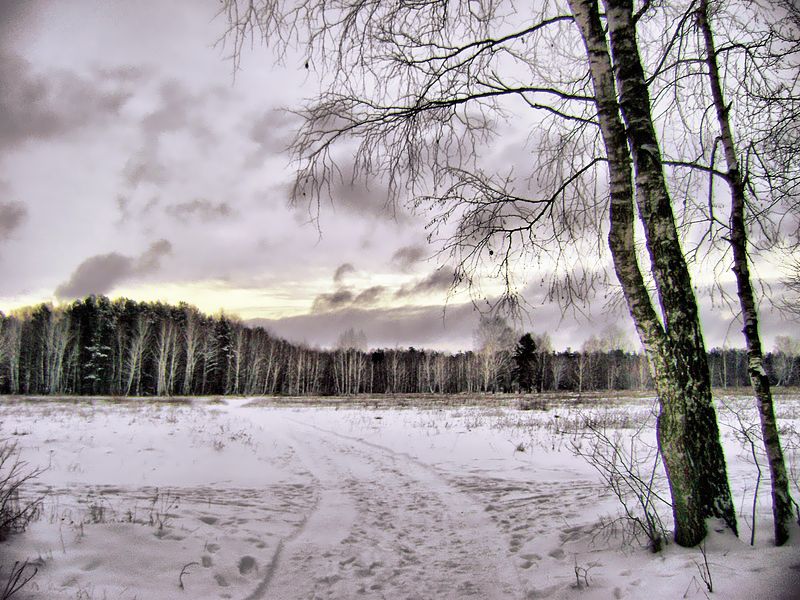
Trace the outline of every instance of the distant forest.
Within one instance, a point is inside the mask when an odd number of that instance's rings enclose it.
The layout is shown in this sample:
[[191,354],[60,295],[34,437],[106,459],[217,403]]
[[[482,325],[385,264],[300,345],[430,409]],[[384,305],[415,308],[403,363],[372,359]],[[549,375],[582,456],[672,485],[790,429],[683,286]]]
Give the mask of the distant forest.
[[[251,327],[225,314],[210,316],[185,303],[175,306],[93,296],[63,306],[39,305],[0,315],[0,394],[157,396],[178,395],[317,395],[510,392],[531,391],[587,391],[649,389],[652,385],[644,355],[596,343],[584,345],[582,352],[551,350],[547,336],[523,335],[520,339],[500,318],[483,319],[475,336],[478,349],[454,354],[410,348],[389,348],[367,351],[364,336],[352,330],[344,332],[336,349],[325,350],[288,342],[259,327]],[[719,387],[748,385],[746,352],[739,349],[712,349],[709,354],[712,384]],[[767,354],[766,363],[773,385],[800,385],[800,361],[790,343],[787,350]]]

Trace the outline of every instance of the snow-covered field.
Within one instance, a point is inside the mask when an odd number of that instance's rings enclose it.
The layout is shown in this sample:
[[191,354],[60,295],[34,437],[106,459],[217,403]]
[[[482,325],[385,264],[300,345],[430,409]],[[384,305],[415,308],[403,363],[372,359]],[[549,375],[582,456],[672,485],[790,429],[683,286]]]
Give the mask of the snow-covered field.
[[[40,513],[28,530],[0,546],[4,575],[16,559],[39,568],[36,577],[14,598],[83,600],[205,598],[259,599],[328,598],[706,598],[795,598],[800,590],[800,537],[784,548],[772,548],[767,468],[757,506],[755,547],[749,545],[756,469],[734,413],[724,407],[720,412],[731,485],[740,513],[740,539],[713,532],[704,548],[714,593],[703,582],[703,552],[670,544],[657,556],[635,543],[625,522],[612,523],[621,508],[596,471],[574,450],[591,451],[586,422],[627,443],[641,429],[636,456],[645,457],[654,440],[652,399],[632,399],[591,406],[556,401],[546,410],[519,410],[516,406],[413,407],[413,398],[403,407],[294,406],[244,399],[182,403],[6,400],[0,401],[0,437],[17,442],[23,461],[47,469],[26,487],[27,495],[44,495]],[[800,423],[800,396],[779,397],[779,414],[788,460],[796,465]],[[726,398],[727,405],[750,407],[748,398]],[[743,424],[755,416],[743,408]]]

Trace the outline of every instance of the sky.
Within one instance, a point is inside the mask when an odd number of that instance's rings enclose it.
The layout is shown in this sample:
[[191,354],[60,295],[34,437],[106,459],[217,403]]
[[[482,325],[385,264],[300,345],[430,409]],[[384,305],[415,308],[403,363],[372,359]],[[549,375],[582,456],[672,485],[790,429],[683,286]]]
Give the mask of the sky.
[[[186,301],[211,314],[220,310],[268,327],[278,335],[312,345],[331,346],[346,328],[364,329],[370,347],[412,346],[452,350],[471,349],[484,298],[450,288],[453,270],[426,239],[425,218],[398,206],[389,211],[380,189],[341,185],[334,202],[321,208],[319,223],[310,222],[308,207],[288,204],[293,171],[286,149],[298,127],[298,120],[283,109],[298,106],[318,89],[312,74],[290,56],[279,66],[264,45],[246,50],[235,78],[229,50],[217,43],[226,28],[215,1],[177,0],[169,1],[73,0],[69,2],[0,0],[0,311],[40,302],[62,303],[91,293],[142,300]],[[619,326],[637,348],[629,316],[600,302],[579,311],[566,311],[544,300],[545,294],[520,270],[528,310],[515,327],[549,334],[555,348],[578,348],[590,335],[602,335],[611,324]],[[731,308],[711,303],[708,295],[699,291],[707,346],[742,346]],[[766,307],[761,318],[767,348],[776,336],[799,329]],[[489,298],[497,290],[490,282],[483,289]]]

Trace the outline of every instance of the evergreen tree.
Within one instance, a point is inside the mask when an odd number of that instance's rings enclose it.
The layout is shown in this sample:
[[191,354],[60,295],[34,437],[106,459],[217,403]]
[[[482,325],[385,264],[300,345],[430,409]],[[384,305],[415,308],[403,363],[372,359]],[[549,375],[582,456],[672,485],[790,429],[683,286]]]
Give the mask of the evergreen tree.
[[512,358],[514,363],[512,373],[512,377],[522,391],[530,392],[534,389],[536,377],[538,372],[537,363],[538,356],[536,343],[530,333],[525,333],[519,340],[517,344]]

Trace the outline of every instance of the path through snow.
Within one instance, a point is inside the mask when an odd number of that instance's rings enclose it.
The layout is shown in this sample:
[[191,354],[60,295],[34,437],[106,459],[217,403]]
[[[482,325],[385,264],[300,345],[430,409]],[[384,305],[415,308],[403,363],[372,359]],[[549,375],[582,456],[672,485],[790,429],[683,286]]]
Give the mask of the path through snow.
[[275,569],[267,572],[265,583],[248,599],[267,598],[353,598],[363,594],[391,598],[522,598],[523,590],[517,572],[506,553],[496,526],[486,515],[485,509],[432,469],[404,455],[378,445],[305,424],[295,419],[283,418],[277,426],[289,439],[306,468],[314,475],[318,490],[318,501],[299,532],[282,545]]
[[[510,407],[389,408],[304,406],[294,407],[244,399],[177,401],[0,400],[0,438],[14,440],[24,461],[48,468],[25,488],[28,493],[45,495],[39,520],[0,547],[0,566],[26,559],[40,571],[20,598],[31,600],[173,600],[177,598],[235,600],[385,599],[640,599],[707,598],[697,565],[703,560],[700,551],[671,545],[658,557],[635,545],[620,526],[603,527],[620,509],[591,468],[568,449],[580,442],[585,408],[559,404],[546,411],[520,411]],[[729,536],[711,535],[707,549],[717,595],[727,598],[790,598],[800,584],[799,542],[777,549],[770,544],[768,491],[758,505],[756,548]],[[748,451],[724,428],[731,485],[739,506],[750,506],[753,474]],[[638,426],[652,427],[646,401],[590,409],[625,436]],[[800,426],[800,398],[779,405],[781,422],[786,428]]]

